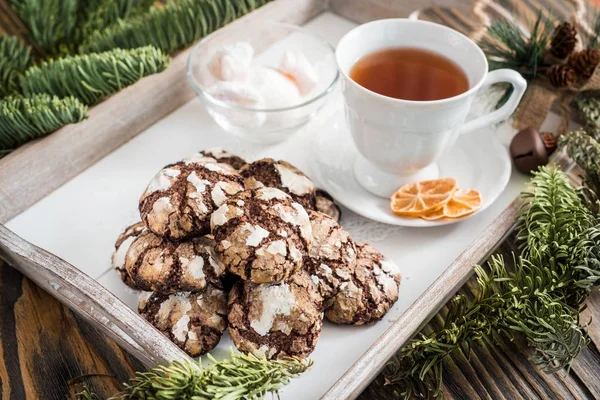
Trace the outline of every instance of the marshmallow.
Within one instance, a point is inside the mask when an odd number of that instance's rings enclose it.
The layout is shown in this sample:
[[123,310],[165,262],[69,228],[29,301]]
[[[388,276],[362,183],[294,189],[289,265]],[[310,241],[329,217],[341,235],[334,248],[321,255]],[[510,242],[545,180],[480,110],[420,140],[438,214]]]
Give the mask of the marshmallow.
[[[256,88],[249,84],[244,82],[229,82],[219,81],[205,91],[214,98],[232,105],[248,108],[256,108],[260,109],[265,108],[264,100],[261,94]],[[265,121],[266,117],[265,113],[233,110],[223,110],[218,112],[228,120],[237,125],[252,127],[260,127]]]
[[318,74],[313,66],[304,55],[303,53],[287,50],[284,54],[279,66],[278,70],[282,73],[290,77],[297,85],[302,96],[306,95],[318,84]]
[[260,94],[264,102],[264,108],[281,108],[294,106],[300,104],[302,101],[298,87],[294,83],[291,79],[276,70],[272,68],[261,66],[256,66],[251,69],[249,79],[249,84],[253,86]]
[[252,46],[247,42],[239,42],[226,46],[219,50],[213,55],[208,64],[208,69],[218,80],[225,81],[242,81],[247,78],[250,66],[254,53]]

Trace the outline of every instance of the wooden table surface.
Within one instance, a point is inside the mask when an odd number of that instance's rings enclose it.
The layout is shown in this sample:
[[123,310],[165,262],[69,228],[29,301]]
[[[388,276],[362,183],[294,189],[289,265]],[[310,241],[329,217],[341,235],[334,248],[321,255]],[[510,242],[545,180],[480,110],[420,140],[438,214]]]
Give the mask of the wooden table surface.
[[[85,382],[103,399],[117,392],[121,383],[143,367],[114,343],[14,269],[0,261],[0,385],[3,399],[58,399],[73,398]],[[582,321],[590,321],[589,331],[592,341],[576,360],[570,371],[548,376],[530,363],[527,350],[522,344],[506,342],[499,345],[486,341],[479,346],[474,346],[470,359],[460,351],[456,351],[444,364],[444,393],[446,399],[537,399],[600,399],[600,291],[595,289],[589,299],[587,308],[582,315]],[[361,400],[382,399],[395,399],[393,387],[384,386],[381,374],[360,396]],[[445,308],[425,327],[424,332],[441,325]],[[500,247],[499,252],[507,255],[513,250],[511,238]],[[462,289],[467,295],[471,293],[472,281]],[[76,379],[89,374],[104,374]]]

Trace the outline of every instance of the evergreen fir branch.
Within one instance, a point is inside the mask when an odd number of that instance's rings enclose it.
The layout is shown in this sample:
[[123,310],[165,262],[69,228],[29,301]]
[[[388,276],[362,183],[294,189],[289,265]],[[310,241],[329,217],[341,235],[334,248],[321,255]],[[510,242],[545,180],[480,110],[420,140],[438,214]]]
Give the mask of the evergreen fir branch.
[[140,15],[126,20],[121,20],[101,31],[97,31],[86,40],[80,47],[80,53],[104,51],[115,48],[135,48],[148,45],[152,45],[160,49],[166,54],[186,47],[202,37],[212,32],[239,17],[265,4],[269,0],[179,0],[170,2],[160,7],[152,7],[149,12]]
[[516,22],[506,20],[494,21],[489,27],[486,35],[479,43],[488,58],[490,70],[505,68],[513,69],[520,73],[527,79],[534,79],[538,72],[538,68],[544,64],[544,55],[550,40],[553,22],[543,16],[540,10],[535,21],[531,26],[529,38],[525,36]]
[[600,232],[598,221],[585,206],[577,192],[570,184],[565,174],[554,167],[542,167],[532,179],[529,192],[523,196],[527,203],[520,212],[518,235],[522,254],[509,269],[502,257],[492,257],[486,269],[476,266],[477,286],[475,298],[470,302],[461,294],[451,302],[443,329],[416,338],[390,361],[387,371],[387,383],[396,385],[398,395],[406,399],[413,397],[436,398],[442,395],[442,362],[447,355],[461,347],[468,355],[472,345],[485,336],[489,337],[523,335],[534,352],[532,360],[549,373],[567,368],[572,361],[587,344],[589,339],[578,317],[581,306],[590,288],[600,280]]
[[120,19],[126,19],[147,12],[155,0],[97,0],[88,3],[80,12],[80,24],[75,28],[73,42],[80,43],[91,36],[95,31],[103,29],[115,23]]
[[77,22],[78,8],[80,0],[10,0],[11,6],[21,19],[28,27],[34,40],[47,52],[51,54],[56,54],[60,53],[61,46],[66,45],[70,39]]
[[29,66],[31,59],[30,48],[26,47],[20,39],[14,36],[4,35],[0,35],[0,99],[11,94],[15,94],[20,91],[18,79],[20,74]]
[[167,366],[159,366],[147,372],[138,372],[134,378],[125,384],[125,390],[112,398],[112,400],[139,399],[172,400],[176,399],[187,400],[200,400],[225,399],[229,400],[246,399],[261,399],[269,393],[276,393],[292,379],[297,377],[312,365],[312,361],[302,361],[292,358],[281,360],[270,360],[260,359],[252,355],[236,354],[232,352],[231,358],[218,362],[208,354],[209,360],[214,364],[204,368],[200,365],[196,365],[189,362],[174,362]]
[[61,99],[45,94],[39,94],[29,98],[19,97],[8,97],[0,101],[0,154],[5,154],[28,141],[38,138],[68,124],[80,122],[87,117],[87,107],[73,97]]
[[587,132],[597,140],[595,141],[600,141],[600,100],[598,97],[598,93],[594,92],[584,92],[573,99],[572,104],[574,108],[575,108],[585,127]]
[[600,34],[600,12],[597,12],[595,17],[594,24],[594,29],[593,27],[594,32],[589,41],[588,46],[590,48],[599,48],[600,46],[600,40],[599,42]]
[[30,95],[40,93],[47,93],[63,97],[74,96],[84,104],[92,105],[134,83],[145,76],[163,71],[168,65],[170,58],[151,46],[127,50],[116,49],[102,53],[72,56],[44,62],[40,65],[29,68],[21,78],[20,82],[24,95]]
[[600,196],[600,143],[595,139],[586,133],[584,130],[580,129],[561,136],[559,143],[559,148],[566,148],[567,153],[581,168],[585,173],[584,179],[587,186],[595,192],[596,196]]

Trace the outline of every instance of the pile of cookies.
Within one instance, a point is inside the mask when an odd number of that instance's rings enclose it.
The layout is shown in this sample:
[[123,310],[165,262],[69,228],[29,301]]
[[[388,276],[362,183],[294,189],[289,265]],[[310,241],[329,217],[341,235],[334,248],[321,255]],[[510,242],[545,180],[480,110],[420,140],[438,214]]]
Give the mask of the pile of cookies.
[[339,224],[340,210],[326,193],[318,189],[306,175],[287,162],[263,159],[251,163],[220,149],[209,149],[163,168],[152,180],[140,198],[139,209],[142,221],[127,228],[118,238],[112,258],[113,266],[127,285],[140,291],[139,313],[191,356],[200,356],[215,347],[226,328],[235,345],[240,351],[268,358],[307,357],[313,350],[320,335],[324,316],[333,323],[363,325],[379,321],[397,300],[400,277],[397,266],[366,243],[356,243]]

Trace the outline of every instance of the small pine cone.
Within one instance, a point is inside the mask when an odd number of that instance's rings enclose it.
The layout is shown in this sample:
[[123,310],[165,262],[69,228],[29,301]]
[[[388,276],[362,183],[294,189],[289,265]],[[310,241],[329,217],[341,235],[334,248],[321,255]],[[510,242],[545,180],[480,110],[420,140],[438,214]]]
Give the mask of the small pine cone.
[[587,79],[591,77],[596,67],[600,62],[600,50],[595,48],[589,48],[574,53],[570,55],[567,64],[578,74],[584,78]]
[[548,155],[550,155],[556,150],[557,146],[557,142],[556,138],[553,133],[549,132],[540,132],[541,137],[545,147],[548,153]]
[[556,58],[563,59],[569,56],[573,51],[577,43],[577,32],[574,26],[567,22],[563,22],[554,29],[550,45],[550,51]]
[[563,88],[570,87],[576,80],[576,73],[570,66],[562,64],[557,64],[549,68],[546,74],[550,82],[554,87],[559,88]]

